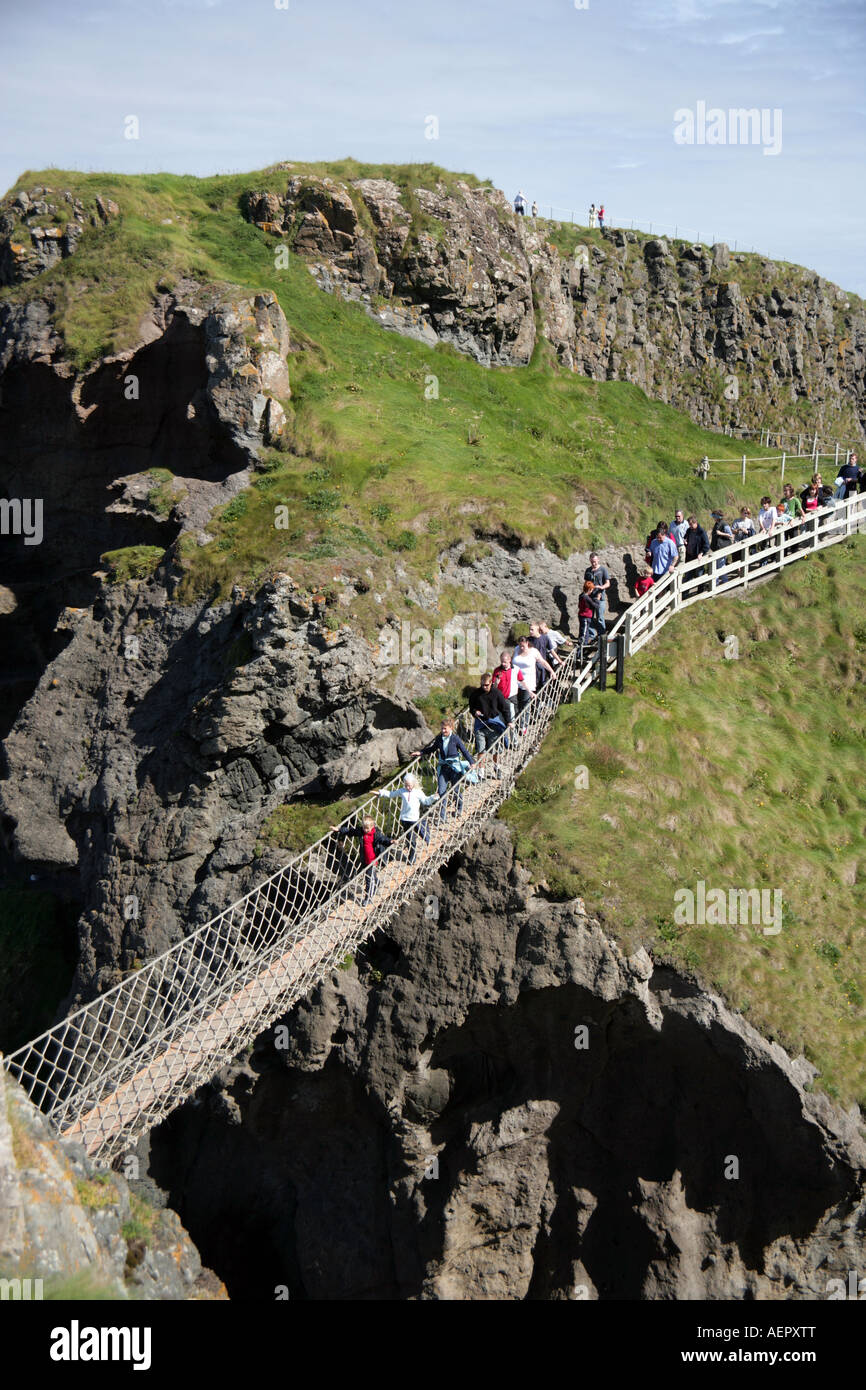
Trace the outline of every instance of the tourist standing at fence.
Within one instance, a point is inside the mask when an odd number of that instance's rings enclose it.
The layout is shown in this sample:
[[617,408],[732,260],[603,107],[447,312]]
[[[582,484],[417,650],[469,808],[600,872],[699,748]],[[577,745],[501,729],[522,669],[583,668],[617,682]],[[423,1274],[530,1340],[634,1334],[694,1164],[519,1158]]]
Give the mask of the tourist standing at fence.
[[590,580],[593,584],[593,592],[598,604],[597,624],[599,633],[604,633],[606,629],[606,622],[607,592],[610,588],[611,578],[607,567],[601,564],[597,552],[592,552],[589,558],[589,564],[584,574],[584,581]]
[[604,204],[601,204],[598,209],[598,222],[599,228],[603,230],[604,226],[605,212]]
[[402,788],[388,790],[384,789],[378,793],[381,798],[400,800],[400,824],[403,831],[410,836],[408,842],[408,862],[413,863],[416,857],[417,839],[419,835],[429,844],[429,826],[426,819],[421,820],[421,808],[428,807],[436,802],[437,798],[435,794],[425,795],[414,773],[407,773]]
[[838,476],[844,487],[844,491],[841,495],[846,500],[857,493],[861,478],[861,471],[857,463],[857,454],[852,454],[847,463],[840,468]]

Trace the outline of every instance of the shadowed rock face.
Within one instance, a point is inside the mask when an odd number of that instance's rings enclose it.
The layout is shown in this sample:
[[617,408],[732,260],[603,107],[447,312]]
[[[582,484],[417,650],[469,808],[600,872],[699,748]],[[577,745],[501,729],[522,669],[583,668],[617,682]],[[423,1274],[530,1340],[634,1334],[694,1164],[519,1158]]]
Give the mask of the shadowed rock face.
[[[143,342],[134,350],[100,362],[80,377],[62,357],[62,343],[52,328],[50,306],[40,301],[0,307],[0,366],[3,430],[0,439],[0,497],[40,501],[42,538],[30,545],[24,535],[3,537],[0,579],[8,598],[0,607],[0,639],[7,659],[0,699],[0,735],[5,733],[47,663],[62,645],[55,628],[62,609],[89,607],[98,591],[100,557],[104,552],[136,545],[167,546],[185,529],[203,538],[210,514],[249,483],[260,445],[281,429],[279,400],[290,395],[286,354],[289,349],[288,327],[274,295],[266,293],[250,299],[210,293],[189,284],[160,299],[142,329]],[[167,514],[156,509],[151,499],[154,468],[167,469],[176,479]]]
[[283,864],[285,850],[256,855],[257,832],[268,813],[292,794],[364,787],[384,770],[405,760],[426,726],[410,703],[379,690],[373,656],[366,642],[350,633],[322,635],[310,601],[285,577],[265,585],[255,602],[236,591],[233,600],[208,609],[171,604],[159,583],[110,588],[91,609],[65,615],[71,640],[42,679],[4,745],[4,780],[0,781],[0,865],[36,873],[82,904],[79,937],[80,956],[73,1002],[117,983],[124,971],[162,951]]
[[862,1180],[866,1152],[853,1119],[803,1089],[813,1074],[695,985],[652,963],[643,951],[627,960],[578,902],[556,906],[534,896],[517,866],[506,827],[494,822],[349,970],[338,973],[258,1043],[247,1063],[233,1066],[151,1136],[151,1172],[234,1297],[271,1299],[282,1284],[293,1298],[549,1299],[710,1298],[818,1298],[862,1256],[866,1217]]

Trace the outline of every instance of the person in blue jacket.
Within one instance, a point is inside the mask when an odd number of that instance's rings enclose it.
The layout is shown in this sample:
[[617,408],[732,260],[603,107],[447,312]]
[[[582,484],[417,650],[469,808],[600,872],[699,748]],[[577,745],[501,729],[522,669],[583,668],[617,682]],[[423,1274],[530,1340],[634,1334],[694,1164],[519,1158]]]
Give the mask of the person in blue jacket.
[[[433,754],[438,755],[437,778],[437,788],[440,799],[445,796],[450,786],[458,784],[474,759],[454,730],[454,721],[449,717],[442,719],[441,732],[414,756]],[[457,813],[461,814],[463,804],[462,793],[457,792]],[[440,816],[443,820],[448,814],[441,807]]]

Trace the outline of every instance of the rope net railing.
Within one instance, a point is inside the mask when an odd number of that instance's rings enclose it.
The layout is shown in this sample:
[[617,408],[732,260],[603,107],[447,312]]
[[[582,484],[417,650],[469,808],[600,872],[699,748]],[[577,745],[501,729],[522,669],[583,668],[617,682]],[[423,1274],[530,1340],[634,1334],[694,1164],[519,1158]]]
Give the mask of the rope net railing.
[[[361,942],[386,922],[509,795],[513,783],[539,745],[560,702],[569,698],[576,653],[572,653],[511,726],[477,760],[478,782],[463,778],[422,815],[422,832],[401,833],[398,799],[383,798],[380,792],[397,788],[413,770],[423,785],[435,759],[417,757],[385,786],[362,802],[340,825],[354,825],[369,813],[396,842],[376,860],[377,892],[368,902],[368,873],[357,842],[329,833],[243,897],[119,984],[5,1059],[6,1066],[63,1134],[81,1139],[90,1153],[108,1159],[127,1148],[307,992]],[[467,737],[468,711],[457,722]]]
[[[106,1162],[128,1148],[309,991],[397,912],[509,796],[515,781],[537,751],[561,702],[579,697],[615,664],[617,643],[623,639],[627,654],[638,652],[680,607],[731,591],[866,528],[866,496],[856,496],[812,514],[799,526],[769,537],[758,536],[680,566],[624,612],[588,662],[577,647],[512,724],[476,760],[477,782],[464,777],[422,815],[419,832],[401,833],[398,799],[382,798],[413,770],[424,785],[435,759],[419,756],[340,823],[346,827],[370,813],[395,841],[375,862],[376,890],[373,894],[358,842],[329,833],[228,908],[111,989],[3,1060],[6,1066],[64,1135],[78,1138],[92,1155]],[[458,731],[468,739],[467,710],[458,719]]]

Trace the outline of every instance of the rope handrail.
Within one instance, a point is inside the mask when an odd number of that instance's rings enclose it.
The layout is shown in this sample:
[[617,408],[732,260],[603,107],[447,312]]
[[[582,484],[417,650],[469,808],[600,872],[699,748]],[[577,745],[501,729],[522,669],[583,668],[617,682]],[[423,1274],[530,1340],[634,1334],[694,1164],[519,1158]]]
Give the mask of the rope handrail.
[[[630,655],[639,650],[681,606],[739,588],[753,580],[865,528],[866,495],[822,508],[775,537],[756,536],[677,567],[619,616],[591,661],[581,667],[577,648],[512,723],[477,760],[478,781],[462,778],[421,817],[422,829],[402,836],[376,860],[377,892],[371,894],[370,870],[354,855],[336,847],[331,831],[231,905],[129,977],[3,1060],[6,1066],[43,1107],[62,1134],[79,1138],[100,1162],[120,1152],[187,1097],[388,920],[509,796],[516,778],[535,754],[562,700],[580,697],[594,680],[613,666],[620,638]],[[399,815],[399,804],[376,793],[340,823],[342,827],[373,807],[390,809],[392,824]],[[381,790],[390,790],[427,759],[417,757]]]

